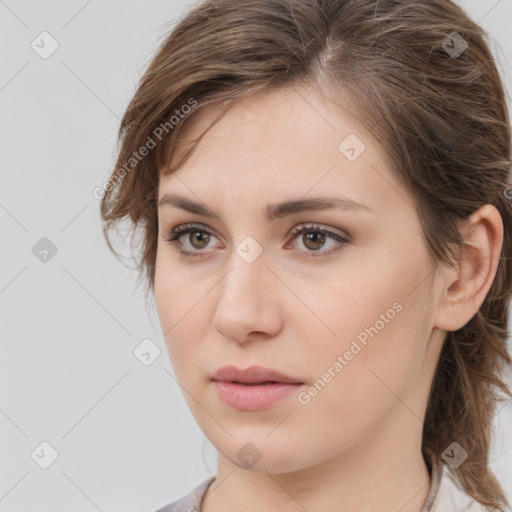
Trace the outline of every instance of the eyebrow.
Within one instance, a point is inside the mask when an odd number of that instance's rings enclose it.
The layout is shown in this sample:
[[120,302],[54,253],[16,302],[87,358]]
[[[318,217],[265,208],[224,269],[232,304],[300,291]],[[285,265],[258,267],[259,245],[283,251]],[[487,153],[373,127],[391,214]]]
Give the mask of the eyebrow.
[[[301,212],[334,209],[346,211],[351,210],[359,212],[375,213],[375,210],[367,205],[360,203],[348,198],[340,196],[335,197],[318,196],[305,199],[290,200],[280,203],[270,204],[265,207],[263,212],[267,219],[271,221]],[[212,209],[204,204],[194,201],[185,197],[174,194],[164,194],[159,201],[158,207],[169,206],[179,208],[195,214],[220,220],[222,220],[220,212]]]

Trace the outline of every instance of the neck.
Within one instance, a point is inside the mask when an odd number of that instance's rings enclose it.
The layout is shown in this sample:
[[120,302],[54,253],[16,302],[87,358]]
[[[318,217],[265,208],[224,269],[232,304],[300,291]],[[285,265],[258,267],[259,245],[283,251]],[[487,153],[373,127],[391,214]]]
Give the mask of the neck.
[[[301,509],[309,511],[335,509],[339,512],[373,512],[377,510],[394,510],[402,512],[420,512],[426,500],[430,486],[430,474],[421,453],[421,423],[410,411],[405,425],[394,418],[378,427],[378,431],[370,432],[355,445],[320,463],[287,473],[271,473],[267,471],[254,471],[241,468],[219,453],[217,475],[203,501],[202,512],[255,512],[263,510],[270,512],[296,512]],[[397,424],[406,428],[397,433]],[[409,437],[403,436],[404,432],[413,432]]]

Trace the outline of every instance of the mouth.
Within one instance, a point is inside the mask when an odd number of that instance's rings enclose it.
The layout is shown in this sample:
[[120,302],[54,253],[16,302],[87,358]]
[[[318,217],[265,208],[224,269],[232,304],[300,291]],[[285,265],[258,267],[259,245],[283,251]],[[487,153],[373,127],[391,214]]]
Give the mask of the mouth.
[[225,382],[230,382],[234,384],[238,384],[248,386],[259,386],[273,384],[282,384],[281,382],[275,381],[255,382],[250,382],[252,383],[247,382],[233,381],[222,381]]
[[294,394],[304,383],[302,380],[273,369],[254,365],[244,369],[240,369],[232,365],[219,368],[210,378],[220,399],[230,407],[239,411],[252,412],[270,408]]
[[302,383],[287,383],[271,381],[257,382],[247,383],[249,382],[228,381],[212,380],[219,399],[232,408],[239,411],[252,412],[258,411],[272,407],[297,392],[298,388],[302,387]]

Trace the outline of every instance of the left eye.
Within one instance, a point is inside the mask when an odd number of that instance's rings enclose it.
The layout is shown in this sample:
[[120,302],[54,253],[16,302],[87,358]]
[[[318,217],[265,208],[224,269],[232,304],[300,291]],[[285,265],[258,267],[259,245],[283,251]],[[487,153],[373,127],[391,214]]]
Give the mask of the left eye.
[[[294,239],[302,235],[301,241],[309,253],[313,252],[320,253],[320,255],[325,256],[340,252],[345,244],[350,243],[348,237],[343,236],[328,230],[322,229],[318,226],[313,224],[309,225],[302,224],[296,227],[290,234]],[[201,250],[206,247],[212,236],[215,237],[211,232],[200,225],[188,224],[184,224],[173,229],[168,236],[162,238],[172,244],[177,244],[180,249],[180,256],[203,256],[205,251]],[[328,250],[320,251],[328,238],[340,244]],[[184,246],[180,239],[186,235],[194,234],[194,236],[185,238],[188,242],[192,244],[192,250],[185,248],[185,250],[181,250]],[[315,255],[311,254],[306,257],[318,257]]]

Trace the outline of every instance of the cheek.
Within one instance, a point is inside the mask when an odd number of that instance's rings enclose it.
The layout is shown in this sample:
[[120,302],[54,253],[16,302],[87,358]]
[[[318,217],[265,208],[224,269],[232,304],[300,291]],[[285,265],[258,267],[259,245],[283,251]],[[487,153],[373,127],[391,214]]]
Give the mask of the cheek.
[[157,311],[162,324],[163,333],[167,332],[183,318],[183,322],[186,315],[198,301],[200,297],[201,286],[186,276],[186,273],[180,268],[183,264],[178,258],[171,253],[171,249],[163,245],[157,252],[155,267],[154,292]]
[[324,394],[326,400],[331,401],[340,414],[353,415],[366,403],[365,410],[379,409],[381,404],[396,400],[393,392],[401,395],[414,378],[420,374],[423,355],[427,339],[425,325],[425,311],[426,305],[423,286],[418,287],[412,295],[410,282],[415,282],[415,277],[423,273],[414,264],[386,267],[386,273],[378,265],[366,267],[364,275],[352,273],[350,279],[336,280],[329,289],[329,294],[337,299],[327,303],[325,299],[318,302],[324,306],[317,312],[334,333],[323,336],[322,350],[310,352],[311,369],[307,372],[312,382],[320,380],[319,388],[327,382],[318,395]]
[[185,281],[180,272],[176,272],[172,265],[157,253],[154,290],[155,304],[161,327],[161,331],[164,338],[171,362],[176,372],[184,373],[182,368],[194,360],[192,354],[196,348],[193,341],[200,338],[193,333],[198,324],[190,321],[200,313],[201,304],[197,295]]
[[[313,431],[321,429],[326,438],[336,439],[340,447],[346,448],[364,437],[381,423],[390,411],[400,404],[397,396],[404,397],[411,382],[419,372],[413,365],[415,352],[412,339],[408,339],[407,322],[399,315],[406,314],[405,308],[373,338],[369,334],[365,345],[356,338],[343,339],[337,345],[329,347],[330,356],[311,354],[316,374],[311,381],[312,395],[308,404],[299,406],[297,417]],[[342,363],[337,357],[342,356]]]

